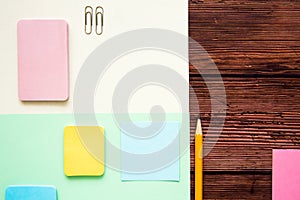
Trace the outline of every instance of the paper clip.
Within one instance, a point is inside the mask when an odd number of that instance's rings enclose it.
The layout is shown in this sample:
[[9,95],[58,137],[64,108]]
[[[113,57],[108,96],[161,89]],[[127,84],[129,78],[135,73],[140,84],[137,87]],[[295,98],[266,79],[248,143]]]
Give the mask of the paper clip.
[[[86,6],[85,9],[85,26],[84,30],[87,35],[91,34],[93,29],[92,27],[93,25],[93,8],[90,6]],[[89,24],[88,22],[89,20]]]
[[[103,32],[103,25],[104,19],[103,21],[104,14],[104,10],[101,6],[97,6],[99,7],[96,7],[95,13],[96,23],[95,31],[97,35],[101,35]],[[99,21],[101,21],[101,25],[99,25]],[[100,18],[102,19],[99,19]]]

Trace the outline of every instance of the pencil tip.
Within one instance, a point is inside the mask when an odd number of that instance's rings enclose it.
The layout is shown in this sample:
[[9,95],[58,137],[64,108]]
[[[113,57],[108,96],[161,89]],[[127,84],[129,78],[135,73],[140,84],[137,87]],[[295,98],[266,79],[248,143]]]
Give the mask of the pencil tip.
[[200,112],[197,117],[197,119],[200,119]]
[[200,115],[199,113],[199,117],[197,119],[196,130],[196,134],[202,134],[202,129]]

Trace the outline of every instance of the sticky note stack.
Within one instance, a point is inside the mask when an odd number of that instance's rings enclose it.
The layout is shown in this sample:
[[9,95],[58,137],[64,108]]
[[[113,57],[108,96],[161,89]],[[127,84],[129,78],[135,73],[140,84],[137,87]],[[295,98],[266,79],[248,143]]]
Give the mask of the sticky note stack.
[[5,200],[57,200],[57,195],[56,188],[52,186],[10,186],[6,189]]
[[104,174],[104,130],[102,127],[94,126],[67,126],[64,131],[64,171],[67,176],[100,176]]
[[295,200],[300,198],[300,164],[300,150],[285,150],[273,149],[273,167],[272,188],[272,192],[273,200]]
[[63,20],[19,20],[17,29],[18,53],[18,79],[19,99],[23,101],[64,101],[68,99],[69,87],[68,83],[69,79],[68,56],[68,28],[67,23]]

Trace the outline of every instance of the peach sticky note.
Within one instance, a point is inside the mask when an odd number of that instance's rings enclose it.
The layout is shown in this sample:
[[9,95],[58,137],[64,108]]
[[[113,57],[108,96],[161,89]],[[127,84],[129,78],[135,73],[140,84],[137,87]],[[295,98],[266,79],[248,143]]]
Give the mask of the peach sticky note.
[[19,99],[23,101],[64,101],[68,99],[69,92],[68,77],[69,70],[68,67],[68,28],[67,23],[63,20],[19,20],[17,27],[18,61],[18,85]]
[[64,132],[64,169],[65,175],[70,176],[99,176],[103,175],[104,171],[104,128],[97,126],[66,126]]
[[275,149],[273,152],[273,166],[272,189],[272,200],[292,200],[299,199],[300,195],[300,189],[299,191],[300,185],[300,150],[284,150]]

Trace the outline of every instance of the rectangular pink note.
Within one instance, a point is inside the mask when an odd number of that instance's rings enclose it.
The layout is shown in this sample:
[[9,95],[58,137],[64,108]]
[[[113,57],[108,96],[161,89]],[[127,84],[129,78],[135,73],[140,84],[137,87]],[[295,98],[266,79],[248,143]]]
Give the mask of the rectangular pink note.
[[300,150],[285,150],[273,149],[273,166],[272,189],[272,200],[295,200],[300,199]]
[[17,27],[18,59],[18,85],[19,99],[23,101],[64,101],[68,99],[69,93],[69,85],[68,52],[68,24],[63,20],[19,20]]

